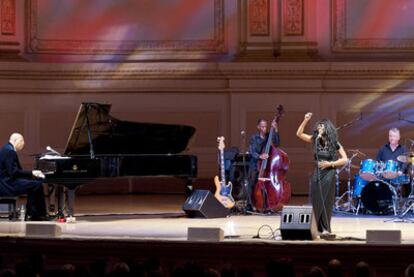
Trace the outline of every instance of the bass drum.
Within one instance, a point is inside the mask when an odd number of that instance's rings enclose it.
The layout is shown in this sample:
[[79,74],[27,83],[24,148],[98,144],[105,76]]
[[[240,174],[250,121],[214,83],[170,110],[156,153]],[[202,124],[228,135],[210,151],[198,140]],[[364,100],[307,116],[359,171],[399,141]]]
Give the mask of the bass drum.
[[372,181],[365,185],[362,191],[361,196],[361,201],[366,210],[371,213],[376,214],[389,214],[393,212],[393,188],[384,182],[380,181]]

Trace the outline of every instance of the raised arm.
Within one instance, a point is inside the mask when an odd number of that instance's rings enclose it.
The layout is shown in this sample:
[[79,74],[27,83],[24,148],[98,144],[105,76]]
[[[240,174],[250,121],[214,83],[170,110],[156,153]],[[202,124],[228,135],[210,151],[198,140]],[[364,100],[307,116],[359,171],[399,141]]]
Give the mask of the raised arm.
[[304,129],[311,118],[312,117],[312,113],[306,113],[303,121],[300,125],[297,131],[296,135],[301,139],[306,142],[311,143],[312,141],[312,136],[308,134],[304,133]]

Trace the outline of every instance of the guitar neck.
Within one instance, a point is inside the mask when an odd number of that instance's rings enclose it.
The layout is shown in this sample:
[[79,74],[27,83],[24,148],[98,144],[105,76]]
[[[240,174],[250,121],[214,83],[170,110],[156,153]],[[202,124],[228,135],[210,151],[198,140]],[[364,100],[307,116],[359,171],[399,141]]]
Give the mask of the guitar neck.
[[225,177],[224,160],[224,150],[220,150],[220,162],[221,178],[221,184],[225,185],[226,183]]

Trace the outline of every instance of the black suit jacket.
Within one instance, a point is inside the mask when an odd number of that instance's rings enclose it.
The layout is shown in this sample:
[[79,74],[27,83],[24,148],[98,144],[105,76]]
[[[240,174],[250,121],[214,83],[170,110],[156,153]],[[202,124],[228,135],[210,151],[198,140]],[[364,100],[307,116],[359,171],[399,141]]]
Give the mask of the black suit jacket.
[[0,180],[1,180],[10,185],[12,185],[16,179],[21,178],[32,178],[32,171],[23,170],[20,163],[16,152],[12,144],[8,143],[0,149]]

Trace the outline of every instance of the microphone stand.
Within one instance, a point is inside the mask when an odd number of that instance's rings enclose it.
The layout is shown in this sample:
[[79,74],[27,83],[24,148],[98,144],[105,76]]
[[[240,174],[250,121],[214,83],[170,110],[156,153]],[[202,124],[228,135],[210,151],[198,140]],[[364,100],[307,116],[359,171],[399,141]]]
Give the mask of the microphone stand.
[[414,124],[414,121],[405,119],[406,118],[401,117],[401,116],[400,112],[398,115],[398,119],[399,121],[403,121],[411,124]]
[[352,213],[355,209],[355,208],[352,202],[352,196],[353,198],[351,187],[351,167],[352,159],[356,157],[359,153],[354,153],[348,161],[342,168],[337,170],[336,173],[336,183],[337,187],[336,188],[339,196],[339,183],[340,185],[339,178],[339,173],[343,170],[345,169],[347,173],[347,191],[342,194],[341,196],[336,199],[335,204],[335,209],[339,211],[339,201],[342,200],[345,195],[347,196],[347,202],[345,202],[348,208],[344,210],[348,212],[351,211]]
[[359,113],[361,114],[357,117],[346,123],[341,126],[336,128],[337,132],[338,131],[346,127],[348,127],[352,125],[357,121],[362,120],[362,113]]
[[[335,209],[339,211],[339,202],[347,193],[348,195],[348,206],[350,210],[351,208],[352,203],[350,199],[351,195],[350,176],[350,170],[351,160],[358,154],[354,154],[348,162],[349,163],[345,165],[338,171],[337,169],[335,174],[336,180],[336,185],[335,196],[336,194],[335,200],[336,198],[335,205]],[[347,192],[346,192],[340,196],[339,194],[340,192],[340,188],[339,173],[346,168],[347,170],[348,175],[347,188]],[[344,124],[336,128],[337,131],[350,126],[354,124],[357,121],[362,120],[362,111],[359,116]],[[356,207],[352,207],[353,210]]]
[[248,184],[247,168],[246,163],[246,136],[244,132],[242,132],[242,146],[241,144],[242,153],[243,173],[243,189],[245,193],[246,197],[246,205],[244,205],[244,213],[246,213],[246,209],[247,205],[253,205],[251,201],[251,196],[249,195]]
[[[315,139],[314,148],[315,146],[314,152],[315,150],[316,160],[316,164],[317,184],[319,192],[319,195],[322,206],[322,213],[323,214],[317,215],[322,217],[320,218],[316,218],[318,229],[321,223],[321,219],[323,223],[322,216],[323,217],[326,223],[329,230],[325,230],[329,232],[331,232],[330,227],[330,221],[329,221],[326,209],[325,202],[322,191],[321,178],[319,164],[318,147],[319,139],[322,138],[318,135]],[[312,197],[317,197],[314,195],[312,195]],[[314,202],[315,200],[311,201]],[[322,232],[324,231],[323,229]]]

